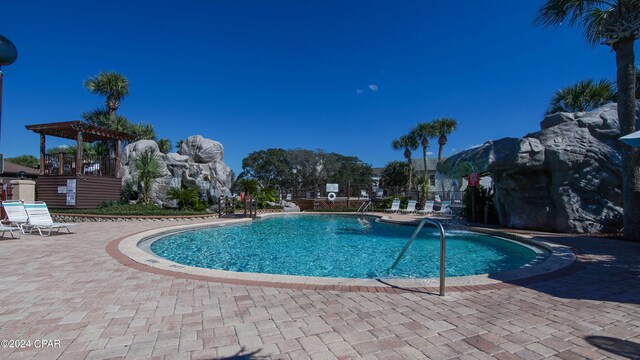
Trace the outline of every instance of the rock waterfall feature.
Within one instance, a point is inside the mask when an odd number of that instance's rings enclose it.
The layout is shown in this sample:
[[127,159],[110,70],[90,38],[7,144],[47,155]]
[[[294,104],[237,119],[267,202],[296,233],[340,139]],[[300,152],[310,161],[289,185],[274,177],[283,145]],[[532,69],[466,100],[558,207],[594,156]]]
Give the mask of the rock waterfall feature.
[[622,170],[620,134],[616,104],[608,104],[593,111],[584,113],[557,113],[545,117],[540,124],[541,130],[527,135],[522,138],[507,138],[487,142],[478,147],[458,153],[439,164],[438,171],[451,174],[457,162],[469,162],[480,172],[490,174],[495,184],[495,204],[501,226],[552,231],[585,233],[618,231],[622,226]]
[[156,152],[160,165],[162,176],[154,181],[152,197],[154,203],[161,206],[173,207],[177,205],[175,201],[166,199],[166,192],[172,187],[194,186],[199,189],[200,199],[209,203],[217,203],[218,196],[231,196],[230,188],[232,183],[232,171],[223,161],[224,150],[222,144],[213,140],[205,138],[199,135],[194,135],[183,142],[177,153],[162,154],[159,150],[156,142],[151,140],[143,140],[127,145],[121,158],[121,171],[123,184],[135,178],[133,168],[133,160],[148,148]]

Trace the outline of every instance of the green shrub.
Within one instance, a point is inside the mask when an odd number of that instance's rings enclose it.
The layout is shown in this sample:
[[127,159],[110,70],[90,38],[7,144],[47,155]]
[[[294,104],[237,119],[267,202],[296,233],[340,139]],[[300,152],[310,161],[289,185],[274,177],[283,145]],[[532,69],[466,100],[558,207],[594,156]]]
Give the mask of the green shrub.
[[101,203],[100,208],[105,208],[118,205],[121,203],[115,200],[105,200]]
[[391,207],[393,200],[399,199],[401,200],[400,207],[401,208],[406,208],[408,201],[411,198],[407,197],[393,196],[394,197],[389,196],[391,197],[385,197],[376,207],[376,208],[381,209],[387,209],[391,208]]
[[67,213],[79,214],[98,215],[131,216],[175,216],[198,215],[207,214],[207,211],[199,211],[187,209],[182,210],[165,208],[161,208],[158,206],[151,204],[119,204],[117,205],[109,206],[104,208],[92,209],[50,209],[52,213],[58,213],[62,214]]
[[179,188],[175,187],[171,187],[167,193],[167,197],[169,200],[173,200],[177,201],[178,207],[180,209],[187,208],[194,209],[196,204],[199,202],[199,195],[198,188],[194,187],[185,187]]
[[120,193],[121,201],[125,203],[129,203],[132,200],[136,200],[138,197],[138,191],[137,186],[135,182],[131,180],[127,180],[129,181],[126,181],[124,185],[123,185]]

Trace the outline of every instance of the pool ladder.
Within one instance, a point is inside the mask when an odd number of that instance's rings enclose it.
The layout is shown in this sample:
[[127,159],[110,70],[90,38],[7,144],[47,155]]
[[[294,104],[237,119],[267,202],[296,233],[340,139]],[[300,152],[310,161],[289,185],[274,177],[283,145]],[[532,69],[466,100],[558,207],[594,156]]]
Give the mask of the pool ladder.
[[369,200],[369,201],[362,203],[359,208],[358,208],[356,212],[359,214],[362,214],[366,212],[369,207],[373,204],[373,202]]
[[398,256],[393,264],[388,270],[388,272],[394,269],[417,236],[420,231],[425,224],[425,223],[429,223],[437,227],[440,233],[440,274],[439,295],[444,297],[445,293],[445,263],[446,241],[446,237],[445,233],[444,228],[440,222],[428,218],[424,218],[420,223]]

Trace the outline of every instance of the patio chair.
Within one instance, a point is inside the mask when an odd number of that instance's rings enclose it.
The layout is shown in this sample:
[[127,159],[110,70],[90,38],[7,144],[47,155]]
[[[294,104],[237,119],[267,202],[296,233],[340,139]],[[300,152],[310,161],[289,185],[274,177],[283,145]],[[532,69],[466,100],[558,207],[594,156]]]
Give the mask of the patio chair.
[[21,229],[19,227],[15,226],[7,226],[0,224],[0,232],[2,232],[2,235],[0,235],[1,237],[5,237],[5,234],[8,230],[9,234],[10,232],[11,238],[15,238],[13,231],[15,230],[19,232],[17,233],[20,234],[21,233]]
[[385,209],[384,212],[397,213],[399,212],[400,208],[400,200],[398,199],[394,200],[393,201],[390,209]]
[[28,216],[25,209],[23,202],[20,200],[6,200],[1,202],[6,214],[6,218],[2,221],[6,221],[10,227],[17,227],[25,235],[25,227],[28,227]]
[[441,204],[441,209],[434,212],[435,214],[444,215],[452,215],[451,202],[449,201],[443,201]]
[[421,214],[432,214],[434,211],[434,201],[426,201],[425,204],[424,209],[418,210],[418,213]]
[[401,210],[403,214],[411,214],[416,212],[416,207],[417,201],[413,200],[409,200],[407,204],[407,208]]
[[[70,223],[54,223],[51,217],[46,203],[39,201],[33,202],[25,202],[24,207],[29,218],[28,225],[30,229],[30,233],[35,229],[37,229],[40,235],[43,236],[49,236],[54,228],[59,232],[61,228],[66,228],[69,234],[71,233],[70,226],[77,225]],[[49,231],[44,235],[42,231],[43,229]]]

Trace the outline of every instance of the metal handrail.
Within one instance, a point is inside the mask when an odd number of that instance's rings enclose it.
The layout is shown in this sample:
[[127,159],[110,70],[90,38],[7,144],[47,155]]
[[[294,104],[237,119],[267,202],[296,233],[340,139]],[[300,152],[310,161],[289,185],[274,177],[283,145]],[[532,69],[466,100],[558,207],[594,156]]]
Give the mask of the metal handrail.
[[420,231],[425,223],[429,223],[435,226],[439,229],[440,233],[440,287],[439,291],[441,296],[445,296],[445,264],[446,242],[446,237],[445,233],[444,228],[440,222],[428,218],[424,218],[419,224],[407,243],[404,247],[399,255],[396,259],[392,266],[388,269],[388,273],[389,272],[394,269],[417,236]]
[[362,213],[366,212],[366,211],[372,203],[371,201],[367,201],[367,202],[362,203],[359,208],[358,208],[356,212],[358,213]]

